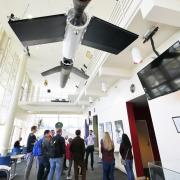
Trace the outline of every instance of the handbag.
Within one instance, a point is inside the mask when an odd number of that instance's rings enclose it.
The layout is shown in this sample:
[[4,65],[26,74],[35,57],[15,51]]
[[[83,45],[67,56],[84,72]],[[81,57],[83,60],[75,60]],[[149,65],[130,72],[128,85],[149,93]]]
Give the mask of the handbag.
[[122,159],[121,157],[121,164],[125,166],[126,165],[126,161],[129,150],[128,148],[125,158],[126,159]]

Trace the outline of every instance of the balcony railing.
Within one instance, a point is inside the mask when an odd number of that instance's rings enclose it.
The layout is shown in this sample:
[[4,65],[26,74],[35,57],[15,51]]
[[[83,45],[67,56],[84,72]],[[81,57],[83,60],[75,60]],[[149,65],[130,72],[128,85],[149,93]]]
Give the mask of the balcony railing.
[[150,162],[152,163],[148,163],[150,175],[150,179],[153,180],[180,180],[180,173],[169,169],[164,167],[162,167],[160,162]]

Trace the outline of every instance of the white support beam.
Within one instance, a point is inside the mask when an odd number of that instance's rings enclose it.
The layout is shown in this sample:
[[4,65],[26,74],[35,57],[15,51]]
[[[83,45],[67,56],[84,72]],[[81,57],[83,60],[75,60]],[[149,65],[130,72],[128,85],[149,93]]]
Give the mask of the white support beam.
[[52,105],[46,103],[43,103],[39,104],[33,104],[19,105],[20,108],[26,111],[30,111],[34,113],[37,112],[48,112],[46,113],[53,112],[57,112],[65,114],[82,114],[83,112],[82,105],[54,105],[50,104]]
[[98,72],[99,77],[104,76],[112,76],[120,78],[127,79],[131,77],[132,73],[128,70],[120,68],[105,67],[101,67],[99,70],[99,74]]
[[103,97],[107,96],[107,93],[97,90],[85,90],[84,93],[85,96],[92,96],[99,97]]
[[180,27],[180,21],[177,19],[180,19],[180,1],[178,0],[143,0],[141,5],[141,9],[142,15],[144,19],[159,23],[166,24],[171,26]]

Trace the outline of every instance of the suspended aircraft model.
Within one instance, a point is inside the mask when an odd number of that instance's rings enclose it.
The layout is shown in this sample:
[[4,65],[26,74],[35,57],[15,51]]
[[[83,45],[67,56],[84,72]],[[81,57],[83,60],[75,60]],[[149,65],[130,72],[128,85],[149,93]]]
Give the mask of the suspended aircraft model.
[[81,44],[114,54],[117,54],[130,45],[133,41],[137,39],[138,35],[121,28],[98,18],[94,16],[90,18],[88,16],[84,11],[88,4],[92,0],[73,0],[74,8],[70,9],[67,15],[63,14],[41,17],[30,19],[16,20],[10,19],[9,24],[19,39],[25,47],[41,44],[63,41],[63,58],[60,62],[60,65],[41,73],[42,76],[47,76],[54,73],[60,72],[60,84],[62,88],[65,87],[67,81],[71,72],[87,80],[89,76],[82,71],[73,66],[73,64],[75,57],[75,53],[77,49],[79,44]]

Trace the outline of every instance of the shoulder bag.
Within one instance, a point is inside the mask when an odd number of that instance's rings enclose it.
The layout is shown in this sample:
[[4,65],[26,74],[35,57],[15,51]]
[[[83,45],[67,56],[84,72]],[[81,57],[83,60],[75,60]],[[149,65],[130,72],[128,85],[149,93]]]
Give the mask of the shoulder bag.
[[126,165],[126,161],[129,150],[129,148],[128,148],[125,158],[126,159],[121,158],[121,164],[125,166]]

